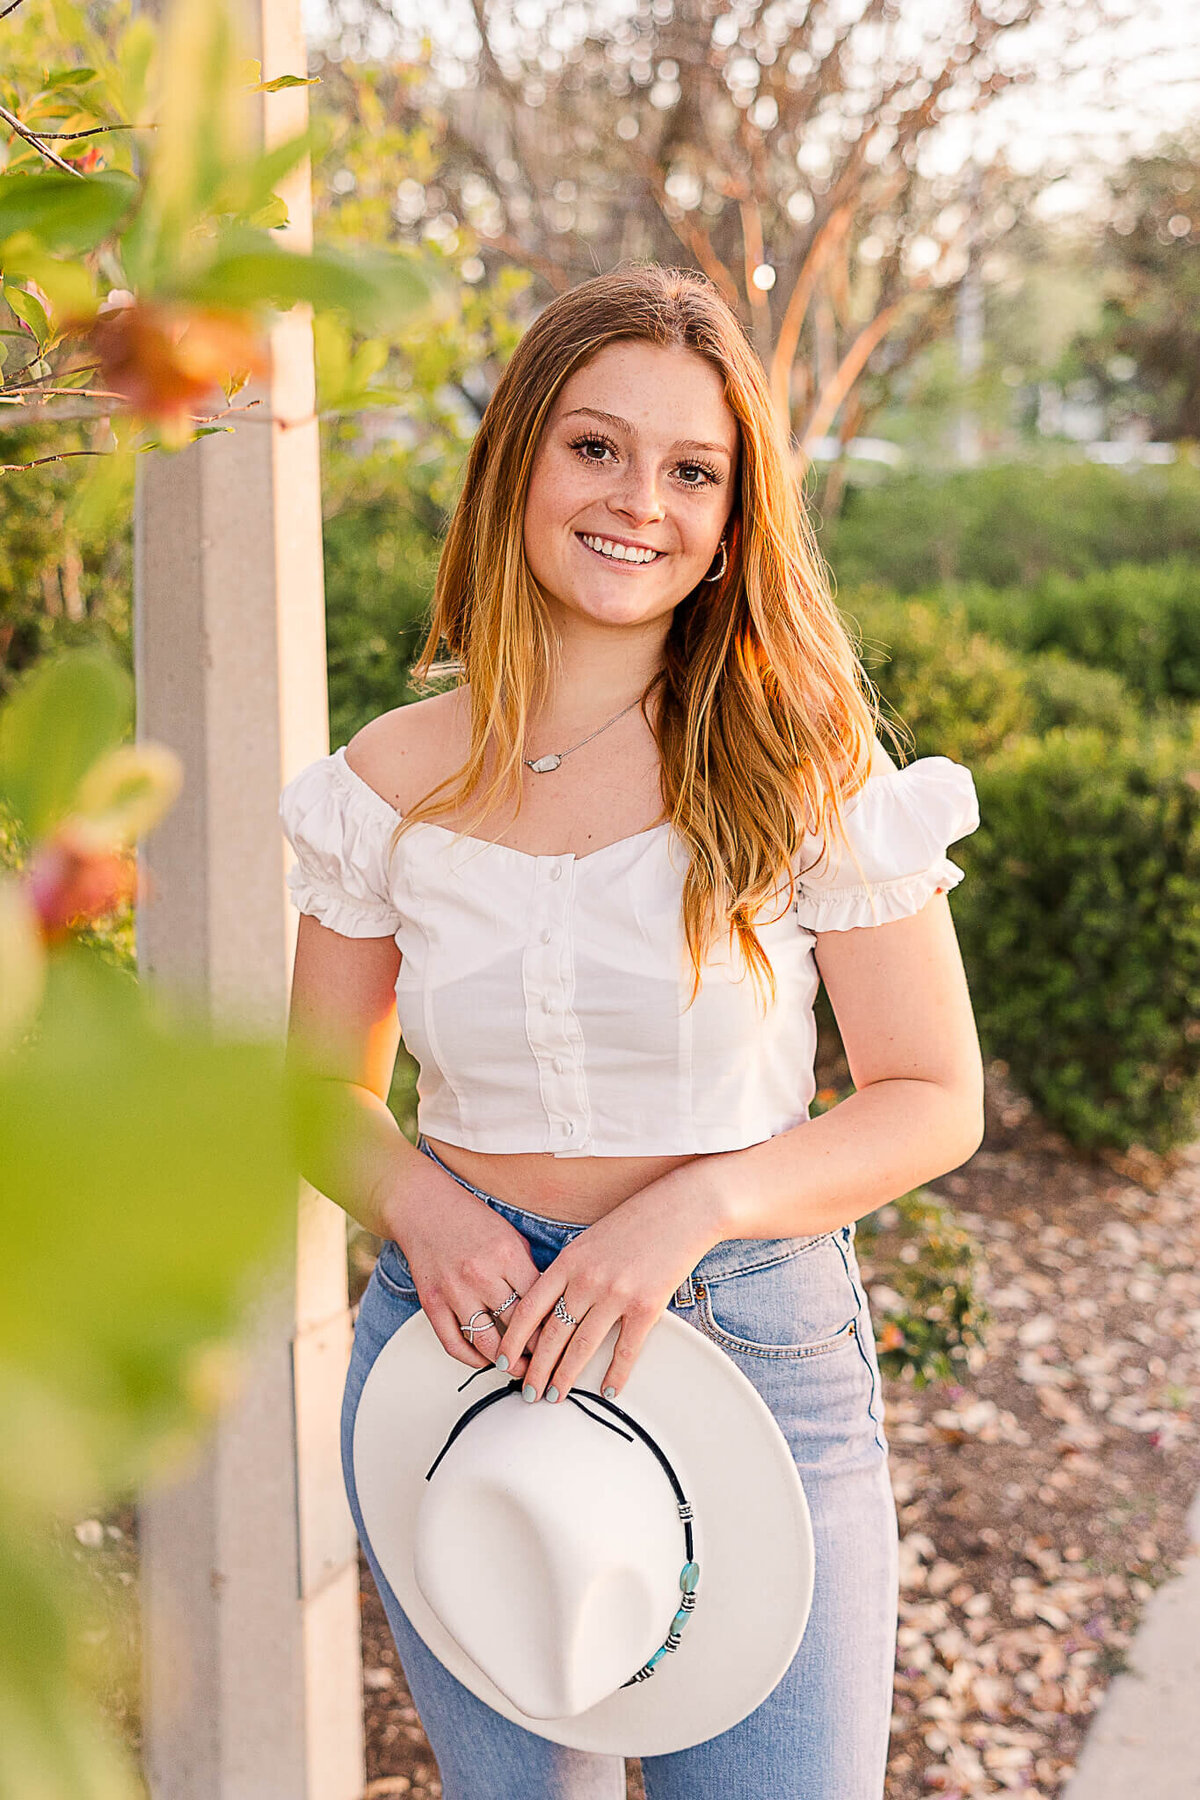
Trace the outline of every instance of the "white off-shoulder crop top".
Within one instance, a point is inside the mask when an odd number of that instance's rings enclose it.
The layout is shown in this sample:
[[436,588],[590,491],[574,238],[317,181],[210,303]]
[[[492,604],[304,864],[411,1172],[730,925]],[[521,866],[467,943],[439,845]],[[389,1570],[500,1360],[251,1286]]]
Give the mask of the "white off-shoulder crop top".
[[[862,870],[832,852],[798,886],[795,902],[776,919],[787,884],[755,927],[774,968],[778,998],[772,1008],[721,933],[709,953],[697,999],[688,1009],[692,973],[680,916],[687,852],[668,821],[585,854],[531,854],[422,821],[403,833],[389,862],[387,843],[401,815],[345,761],[341,748],[303,768],[281,791],[279,818],[297,857],[286,877],[294,905],[344,937],[393,936],[402,955],[395,995],[403,1041],[418,1063],[418,1122],[423,1133],[451,1144],[488,1153],[546,1153],[564,1157],[706,1153],[747,1147],[804,1121],[814,1094],[816,934],[889,922],[917,912],[938,889],[949,890],[964,877],[945,847],[978,828],[979,814],[972,773],[946,756],[930,756],[872,777],[844,807],[847,834]],[[805,870],[823,847],[809,835],[795,867]]]

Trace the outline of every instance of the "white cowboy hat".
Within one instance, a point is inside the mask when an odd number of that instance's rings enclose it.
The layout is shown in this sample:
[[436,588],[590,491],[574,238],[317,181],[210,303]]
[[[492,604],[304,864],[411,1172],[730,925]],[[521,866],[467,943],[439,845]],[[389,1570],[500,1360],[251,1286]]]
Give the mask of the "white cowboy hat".
[[803,1487],[786,1440],[762,1397],[726,1354],[681,1320],[665,1313],[653,1328],[616,1403],[598,1393],[616,1338],[615,1326],[573,1387],[574,1401],[525,1403],[510,1377],[490,1368],[466,1377],[419,1311],[392,1335],[371,1367],[358,1406],[351,1453],[364,1528],[387,1582],[424,1643],[475,1696],[532,1733],[568,1746],[632,1757],[682,1750],[733,1727],[771,1694],[795,1656],[808,1618],[813,1582],[813,1538]]

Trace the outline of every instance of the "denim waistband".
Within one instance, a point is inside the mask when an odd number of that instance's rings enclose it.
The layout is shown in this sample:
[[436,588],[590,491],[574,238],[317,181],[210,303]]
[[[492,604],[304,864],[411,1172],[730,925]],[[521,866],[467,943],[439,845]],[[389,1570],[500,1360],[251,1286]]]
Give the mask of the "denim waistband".
[[[677,1291],[676,1300],[681,1304],[691,1304],[693,1278],[712,1284],[784,1261],[801,1254],[835,1233],[767,1239],[724,1239],[707,1252]],[[416,1147],[471,1193],[510,1221],[530,1243],[558,1251],[589,1227],[578,1222],[563,1221],[511,1205],[477,1187],[448,1168],[421,1133]],[[854,1225],[841,1228],[847,1247],[854,1237]]]

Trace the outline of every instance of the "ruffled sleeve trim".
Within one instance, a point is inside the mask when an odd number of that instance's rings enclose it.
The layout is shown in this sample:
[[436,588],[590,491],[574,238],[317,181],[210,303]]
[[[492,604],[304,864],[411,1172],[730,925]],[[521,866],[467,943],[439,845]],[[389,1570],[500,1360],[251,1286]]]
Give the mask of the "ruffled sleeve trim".
[[811,836],[803,844],[794,911],[800,926],[815,933],[888,923],[917,912],[939,888],[948,891],[964,879],[964,871],[946,857],[947,846],[977,829],[980,819],[972,772],[945,756],[930,756],[869,779],[844,809],[847,845],[831,844],[828,856],[822,856],[822,840]]
[[297,858],[285,876],[292,904],[330,929],[350,938],[395,935],[402,918],[392,896],[387,845],[400,815],[349,767],[341,749],[304,767],[283,789],[279,801],[279,820]]

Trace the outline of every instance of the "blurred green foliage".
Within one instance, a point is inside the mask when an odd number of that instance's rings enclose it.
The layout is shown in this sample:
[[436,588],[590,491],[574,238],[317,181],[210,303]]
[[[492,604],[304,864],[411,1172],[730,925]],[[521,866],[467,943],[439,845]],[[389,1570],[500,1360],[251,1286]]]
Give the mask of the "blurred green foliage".
[[1019,739],[976,767],[981,827],[951,853],[967,872],[954,908],[981,1038],[988,1055],[1003,1058],[1047,1119],[1082,1148],[1143,1146],[1164,1153],[1194,1137],[1200,1097],[1200,718],[1198,711],[1187,730],[1146,724],[1138,733],[1114,738],[1105,729],[1077,726]]
[[[0,696],[11,689],[15,677],[53,651],[89,644],[106,649],[128,666],[131,662],[129,597],[132,579],[132,528],[133,470],[129,466],[98,518],[80,521],[74,503],[85,478],[83,461],[49,462],[0,477]],[[19,463],[90,446],[95,430],[82,421],[11,426],[0,413],[0,462]]]
[[[96,772],[130,735],[133,690],[126,671],[88,649],[46,659],[20,681],[0,712],[0,986],[4,990],[6,1034],[0,1049],[0,1256],[6,1299],[0,1313],[0,1436],[11,1451],[0,1463],[0,1791],[45,1800],[131,1800],[142,1792],[132,1763],[110,1740],[94,1704],[96,1664],[78,1630],[93,1608],[79,1571],[55,1546],[63,1525],[191,1462],[219,1410],[239,1389],[247,1325],[258,1302],[291,1267],[300,1168],[313,1159],[350,1153],[353,1116],[340,1087],[313,1074],[281,1042],[218,1031],[190,996],[149,986],[77,931],[42,936],[67,847],[108,862],[121,821],[145,816],[147,783],[163,778],[157,746],[138,746],[143,780],[126,760],[124,786],[103,789],[99,810],[87,811]],[[11,1012],[16,994],[31,997],[23,1019]]]
[[1078,577],[1123,563],[1157,563],[1177,556],[1200,562],[1200,469],[1183,457],[1170,466],[1120,470],[1073,459],[1057,463],[1044,456],[929,477],[919,470],[847,490],[840,515],[821,531],[821,545],[842,590],[873,581],[903,594],[926,592],[947,583],[978,583],[997,588],[1028,587],[1052,572]]
[[1156,439],[1200,441],[1200,217],[1195,200],[1200,173],[1200,130],[1194,125],[1189,132],[1165,137],[1150,151],[1119,164],[1109,173],[1107,203],[1099,209],[1100,228],[1092,253],[1094,282],[1101,313],[1091,330],[1078,333],[1071,346],[1072,361],[1113,413],[1118,408],[1146,425]]
[[983,1258],[977,1241],[957,1222],[951,1209],[928,1189],[915,1190],[859,1221],[856,1234],[866,1284],[869,1288],[881,1370],[892,1378],[909,1380],[917,1388],[963,1375],[973,1361],[973,1352],[983,1350],[990,1314],[982,1295]]
[[840,609],[861,636],[863,666],[914,741],[917,755],[939,753],[971,765],[1032,728],[1035,708],[1026,690],[1022,658],[993,637],[971,628],[963,608],[931,600],[898,598],[879,588],[866,588],[840,598]]
[[1177,558],[1147,566],[1126,563],[1074,577],[1052,570],[1027,589],[993,590],[977,584],[949,591],[948,600],[961,607],[968,623],[1019,651],[1057,651],[1094,670],[1107,670],[1119,675],[1142,704],[1153,707],[1164,701],[1200,702],[1200,560]]

